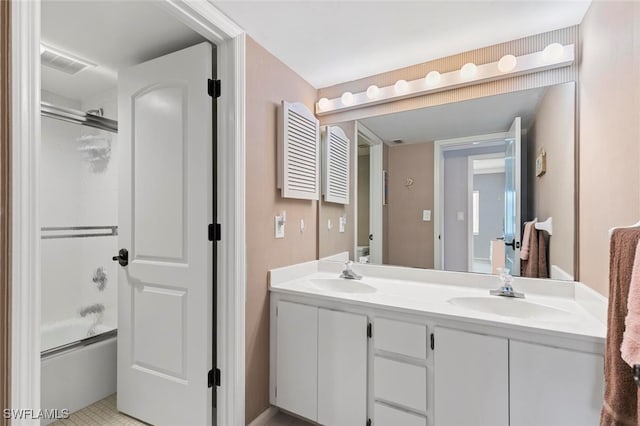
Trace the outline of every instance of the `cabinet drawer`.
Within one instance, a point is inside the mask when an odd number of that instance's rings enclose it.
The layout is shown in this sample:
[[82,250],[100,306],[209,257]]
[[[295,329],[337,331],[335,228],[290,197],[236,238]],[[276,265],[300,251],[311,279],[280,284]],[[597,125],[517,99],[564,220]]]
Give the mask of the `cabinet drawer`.
[[427,353],[427,327],[423,325],[403,322],[385,319],[376,319],[374,326],[374,344],[376,349],[392,352],[420,359],[426,359]]
[[426,381],[426,367],[417,366],[384,358],[380,357],[375,357],[374,366],[374,389],[375,397],[390,402],[396,403],[419,411],[426,412],[426,400],[427,402],[426,390],[427,386]]
[[427,421],[426,417],[403,411],[379,403],[375,403],[374,410],[374,424],[377,426],[427,426]]

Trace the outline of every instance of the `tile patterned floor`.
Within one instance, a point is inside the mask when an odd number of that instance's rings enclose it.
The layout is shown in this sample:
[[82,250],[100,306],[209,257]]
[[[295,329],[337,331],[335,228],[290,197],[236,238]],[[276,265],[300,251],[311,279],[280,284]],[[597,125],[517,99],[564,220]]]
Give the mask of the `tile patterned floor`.
[[309,423],[305,421],[289,415],[283,412],[279,412],[269,420],[266,426],[313,426],[313,423]]
[[116,405],[116,393],[91,405],[71,414],[69,418],[59,420],[51,424],[54,426],[113,426],[142,426],[147,424],[118,412]]
[[[50,424],[53,426],[144,426],[148,424],[135,419],[118,412],[116,404],[116,394],[112,395],[70,415],[69,419],[62,419]],[[269,420],[266,426],[314,426],[312,424],[282,412],[279,412]]]

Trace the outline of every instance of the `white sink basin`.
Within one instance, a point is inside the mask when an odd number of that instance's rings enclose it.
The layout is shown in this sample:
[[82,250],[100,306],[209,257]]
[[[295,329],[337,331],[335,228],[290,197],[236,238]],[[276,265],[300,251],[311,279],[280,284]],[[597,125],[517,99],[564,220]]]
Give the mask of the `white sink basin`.
[[311,279],[311,284],[318,289],[327,291],[345,293],[373,293],[377,290],[372,286],[361,281],[346,279]]
[[497,296],[489,296],[487,297],[458,297],[447,300],[451,304],[475,311],[488,313],[517,318],[533,318],[541,320],[549,320],[566,319],[572,314],[560,309],[520,299]]

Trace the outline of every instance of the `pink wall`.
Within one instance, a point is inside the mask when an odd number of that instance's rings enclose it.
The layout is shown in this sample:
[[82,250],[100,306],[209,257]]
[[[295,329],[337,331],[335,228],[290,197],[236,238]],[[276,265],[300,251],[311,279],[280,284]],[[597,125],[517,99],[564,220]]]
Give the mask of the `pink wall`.
[[[317,201],[282,199],[276,185],[276,138],[277,108],[282,100],[302,102],[312,111],[317,91],[309,84],[248,36],[246,50],[246,171],[247,296],[246,310],[246,422],[250,422],[268,407],[269,349],[269,299],[267,283],[268,269],[317,259]],[[284,209],[287,213],[285,239],[274,239],[274,217]],[[299,219],[304,219],[306,226],[304,233],[299,232]]]
[[[388,184],[389,189],[388,200],[388,210],[387,239],[385,244],[388,250],[388,264],[432,269],[434,265],[434,221],[424,222],[422,218],[422,210],[427,209],[433,212],[434,206],[434,147],[433,142],[389,147]],[[404,186],[409,177],[414,183],[410,186]]]
[[579,279],[603,294],[608,295],[608,264],[609,252],[608,229],[614,226],[635,224],[640,218],[640,126],[640,4],[635,2],[592,2],[580,28],[581,60],[579,77]]

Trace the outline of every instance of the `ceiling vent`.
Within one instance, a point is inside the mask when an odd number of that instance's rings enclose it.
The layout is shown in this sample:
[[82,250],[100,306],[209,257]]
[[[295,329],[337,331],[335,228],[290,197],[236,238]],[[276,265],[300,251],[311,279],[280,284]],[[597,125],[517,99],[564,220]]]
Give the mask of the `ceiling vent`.
[[45,45],[41,44],[41,62],[42,66],[46,66],[68,74],[73,75],[87,68],[95,67],[96,65],[70,54],[58,50]]
[[402,144],[403,142],[403,140],[401,139],[396,139],[391,141],[393,142],[391,143],[398,144]]

